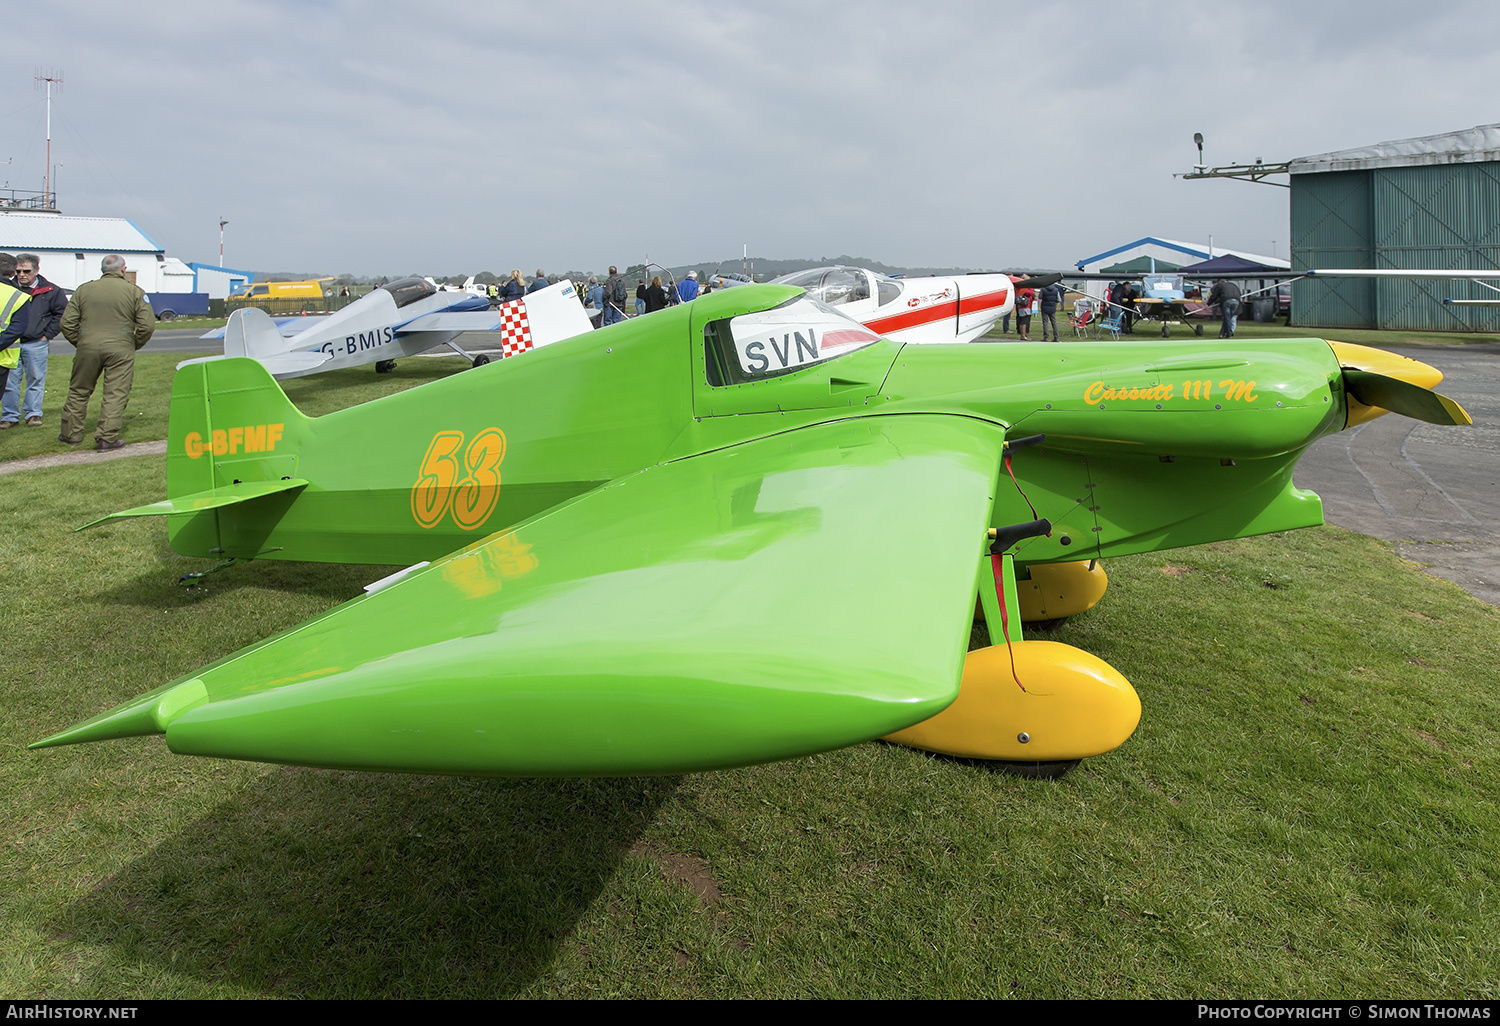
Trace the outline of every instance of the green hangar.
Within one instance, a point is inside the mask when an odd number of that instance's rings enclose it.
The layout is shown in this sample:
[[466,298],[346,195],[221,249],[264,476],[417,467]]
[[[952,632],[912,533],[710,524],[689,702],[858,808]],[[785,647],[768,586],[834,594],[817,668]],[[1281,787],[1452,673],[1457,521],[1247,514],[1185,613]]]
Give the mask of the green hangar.
[[[1500,124],[1297,158],[1289,163],[1291,263],[1294,272],[1311,268],[1500,270]],[[1448,304],[1443,299],[1500,300],[1500,293],[1468,280],[1381,278],[1299,279],[1292,286],[1292,322],[1299,325],[1407,330],[1500,331],[1500,306]]]

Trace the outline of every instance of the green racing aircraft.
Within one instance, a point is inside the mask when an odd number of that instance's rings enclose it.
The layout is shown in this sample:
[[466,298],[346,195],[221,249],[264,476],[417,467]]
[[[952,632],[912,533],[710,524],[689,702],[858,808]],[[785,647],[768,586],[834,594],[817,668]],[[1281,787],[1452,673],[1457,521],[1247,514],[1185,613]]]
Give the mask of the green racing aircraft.
[[[260,364],[240,358],[185,366],[172,386],[166,501],[113,516],[164,514],[173,549],[186,555],[388,564],[403,567],[348,603],[34,744],[33,748],[156,733],[177,753],[326,767],[485,775],[618,775],[680,773],[791,758],[881,737],[938,752],[1036,767],[1063,766],[1121,745],[1139,722],[1140,699],[1118,670],[1071,646],[1023,638],[1021,620],[1079,611],[1104,592],[1098,559],[1321,524],[1321,500],[1292,484],[1293,465],[1313,440],[1389,410],[1442,424],[1470,423],[1458,405],[1430,390],[1439,371],[1377,350],[1316,340],[1046,344],[898,345],[790,286],[737,287],[321,418],[302,416]],[[994,645],[966,653],[977,595]]]

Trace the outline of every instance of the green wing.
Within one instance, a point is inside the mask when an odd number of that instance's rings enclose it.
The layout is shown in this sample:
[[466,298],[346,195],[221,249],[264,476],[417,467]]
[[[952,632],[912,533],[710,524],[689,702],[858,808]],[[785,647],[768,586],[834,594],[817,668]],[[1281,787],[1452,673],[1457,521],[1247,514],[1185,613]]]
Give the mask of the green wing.
[[884,735],[934,715],[956,697],[966,649],[982,546],[1000,460],[1001,432],[986,422],[937,414],[861,418],[805,428],[643,470],[608,484],[73,729],[38,743],[42,746],[162,731],[175,752],[321,766],[470,774],[547,775],[674,773],[755,763],[813,753]]

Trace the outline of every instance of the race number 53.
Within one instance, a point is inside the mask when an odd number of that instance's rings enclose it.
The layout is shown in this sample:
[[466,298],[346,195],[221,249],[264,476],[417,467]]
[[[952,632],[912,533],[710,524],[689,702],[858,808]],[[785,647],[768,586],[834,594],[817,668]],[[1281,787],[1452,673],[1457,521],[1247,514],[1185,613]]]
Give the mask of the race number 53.
[[450,513],[455,524],[465,530],[475,530],[486,521],[497,505],[501,480],[499,468],[505,454],[506,443],[504,433],[498,428],[488,428],[478,433],[465,447],[465,433],[458,431],[441,431],[434,436],[423,458],[411,495],[411,506],[414,519],[423,528],[435,528]]

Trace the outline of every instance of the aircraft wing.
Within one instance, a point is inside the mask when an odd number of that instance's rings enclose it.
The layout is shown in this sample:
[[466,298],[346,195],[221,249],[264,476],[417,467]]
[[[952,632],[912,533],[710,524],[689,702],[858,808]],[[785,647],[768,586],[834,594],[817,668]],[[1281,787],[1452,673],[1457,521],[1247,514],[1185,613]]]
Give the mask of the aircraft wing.
[[[504,775],[674,774],[807,755],[877,737],[927,719],[957,696],[1002,443],[1000,427],[975,418],[913,414],[828,422],[649,467],[602,486],[271,638],[39,743],[37,747],[160,732],[175,752],[353,769]],[[412,502],[468,504],[483,490],[462,483],[449,494],[419,492]]]
[[498,329],[502,323],[502,317],[499,311],[440,311],[420,316],[395,328],[397,335],[423,331],[451,331],[456,332],[479,331],[488,331]]

